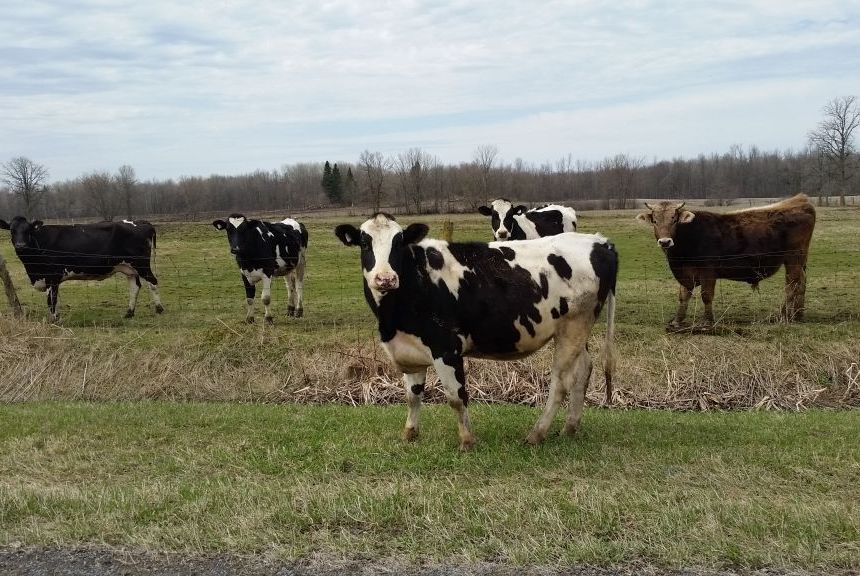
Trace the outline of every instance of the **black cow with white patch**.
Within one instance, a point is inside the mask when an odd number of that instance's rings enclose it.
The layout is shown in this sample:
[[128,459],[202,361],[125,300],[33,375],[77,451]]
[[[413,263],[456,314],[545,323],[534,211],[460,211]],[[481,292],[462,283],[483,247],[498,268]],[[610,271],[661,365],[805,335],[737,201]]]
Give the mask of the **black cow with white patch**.
[[569,232],[577,232],[577,217],[574,209],[566,206],[551,204],[529,210],[525,205],[514,206],[509,200],[502,198],[494,200],[489,206],[479,206],[479,214],[491,217],[491,225],[495,241],[534,239]]
[[217,230],[226,230],[231,252],[236,257],[246,294],[247,311],[246,322],[254,322],[254,301],[257,282],[263,281],[262,299],[265,309],[265,320],[269,323],[274,322],[269,308],[271,296],[271,282],[273,276],[284,276],[288,294],[288,316],[303,316],[303,289],[308,241],[308,233],[304,225],[291,218],[278,222],[267,222],[248,218],[240,214],[232,214],[225,220],[215,220],[212,224]]
[[134,317],[137,296],[143,279],[150,291],[157,314],[163,311],[158,288],[158,282],[151,268],[151,252],[156,248],[156,230],[148,221],[103,222],[94,224],[44,225],[39,219],[31,222],[20,215],[8,223],[0,219],[0,229],[10,229],[13,246],[26,271],[30,281],[35,289],[46,292],[49,309],[54,321],[60,320],[57,310],[59,284],[69,280],[102,280],[116,273],[123,273],[128,277],[129,295],[128,307],[125,318]]
[[458,415],[460,448],[468,451],[475,443],[467,410],[468,398],[463,359],[468,356],[501,360],[519,359],[533,353],[554,338],[556,346],[549,396],[542,415],[526,439],[532,444],[542,442],[560,404],[569,393],[571,397],[564,432],[573,435],[579,423],[592,366],[586,344],[601,309],[606,303],[608,324],[604,353],[607,400],[611,399],[615,291],[618,260],[614,247],[603,236],[568,233],[535,240],[485,243],[450,243],[425,237],[429,228],[424,224],[410,224],[405,230],[389,215],[380,212],[362,224],[360,229],[348,224],[339,225],[334,232],[345,245],[360,247],[365,298],[377,319],[382,345],[403,374],[409,411],[403,435],[407,441],[418,437],[418,419],[427,367],[434,366],[451,405]]

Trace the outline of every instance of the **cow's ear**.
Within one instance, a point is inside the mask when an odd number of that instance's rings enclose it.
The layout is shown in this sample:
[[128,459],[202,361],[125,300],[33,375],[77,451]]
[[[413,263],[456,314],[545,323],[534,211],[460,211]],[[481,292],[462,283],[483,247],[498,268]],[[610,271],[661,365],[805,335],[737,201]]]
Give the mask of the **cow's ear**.
[[43,226],[43,222],[40,220],[35,220],[30,223],[30,224],[33,230],[35,230]]
[[642,212],[642,213],[637,214],[636,219],[646,223],[653,223],[653,217],[651,212]]
[[335,228],[335,234],[345,246],[360,246],[360,238],[361,234],[359,229],[352,225],[348,224],[341,224]]
[[517,215],[525,214],[528,210],[527,206],[523,205],[519,205],[514,208],[512,214]]
[[0,229],[8,230],[10,229],[10,225],[4,220],[0,219]]
[[223,230],[226,229],[226,222],[222,220],[216,220],[212,222],[212,224],[215,228],[219,230]]
[[478,208],[478,212],[482,215],[485,216],[491,216],[493,211],[490,207],[483,205]]
[[685,224],[691,222],[695,217],[695,213],[688,211],[683,211],[679,216],[678,222]]
[[429,227],[425,224],[421,223],[412,223],[403,231],[404,242],[408,245],[417,243],[424,239],[429,231]]

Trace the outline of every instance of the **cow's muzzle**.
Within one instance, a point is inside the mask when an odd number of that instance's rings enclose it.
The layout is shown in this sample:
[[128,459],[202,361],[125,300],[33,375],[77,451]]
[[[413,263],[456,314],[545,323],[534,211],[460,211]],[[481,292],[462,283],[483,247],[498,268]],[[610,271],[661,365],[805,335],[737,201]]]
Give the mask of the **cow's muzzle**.
[[17,249],[26,249],[28,246],[26,242],[15,242],[13,246]]
[[231,247],[230,252],[235,255],[239,253],[239,248],[237,247]]
[[381,292],[385,292],[399,288],[399,279],[397,275],[376,275],[374,278],[375,289]]
[[657,240],[658,243],[661,248],[670,248],[674,246],[674,240],[670,237],[668,238],[661,238]]
[[504,240],[508,239],[509,235],[508,231],[505,230],[501,230],[497,232],[497,238],[500,240]]

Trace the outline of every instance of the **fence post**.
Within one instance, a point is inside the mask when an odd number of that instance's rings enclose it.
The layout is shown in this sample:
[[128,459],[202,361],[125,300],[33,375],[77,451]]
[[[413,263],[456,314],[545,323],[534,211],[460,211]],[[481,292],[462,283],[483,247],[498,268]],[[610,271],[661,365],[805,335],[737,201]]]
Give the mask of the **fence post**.
[[18,316],[19,317],[23,315],[22,309],[13,283],[8,271],[4,257],[0,253],[0,279],[2,281],[9,306],[14,316]]
[[454,226],[453,222],[449,220],[445,220],[443,223],[443,239],[448,242],[452,242],[453,238]]

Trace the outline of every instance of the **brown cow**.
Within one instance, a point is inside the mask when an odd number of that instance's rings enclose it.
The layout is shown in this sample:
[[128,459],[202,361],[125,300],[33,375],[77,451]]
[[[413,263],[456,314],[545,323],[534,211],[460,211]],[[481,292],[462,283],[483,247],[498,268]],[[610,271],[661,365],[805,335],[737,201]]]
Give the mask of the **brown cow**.
[[746,282],[756,289],[760,281],[773,275],[784,264],[786,274],[785,297],[782,313],[786,320],[802,319],[803,314],[808,250],[815,223],[815,209],[804,194],[770,205],[722,214],[705,211],[684,210],[685,203],[661,202],[652,207],[646,204],[650,211],[639,214],[636,219],[652,224],[657,242],[666,254],[671,271],[680,284],[679,305],[675,318],[669,324],[670,329],[681,327],[685,319],[689,300],[695,287],[700,284],[706,324],[714,324],[712,305],[716,280],[720,278]]

